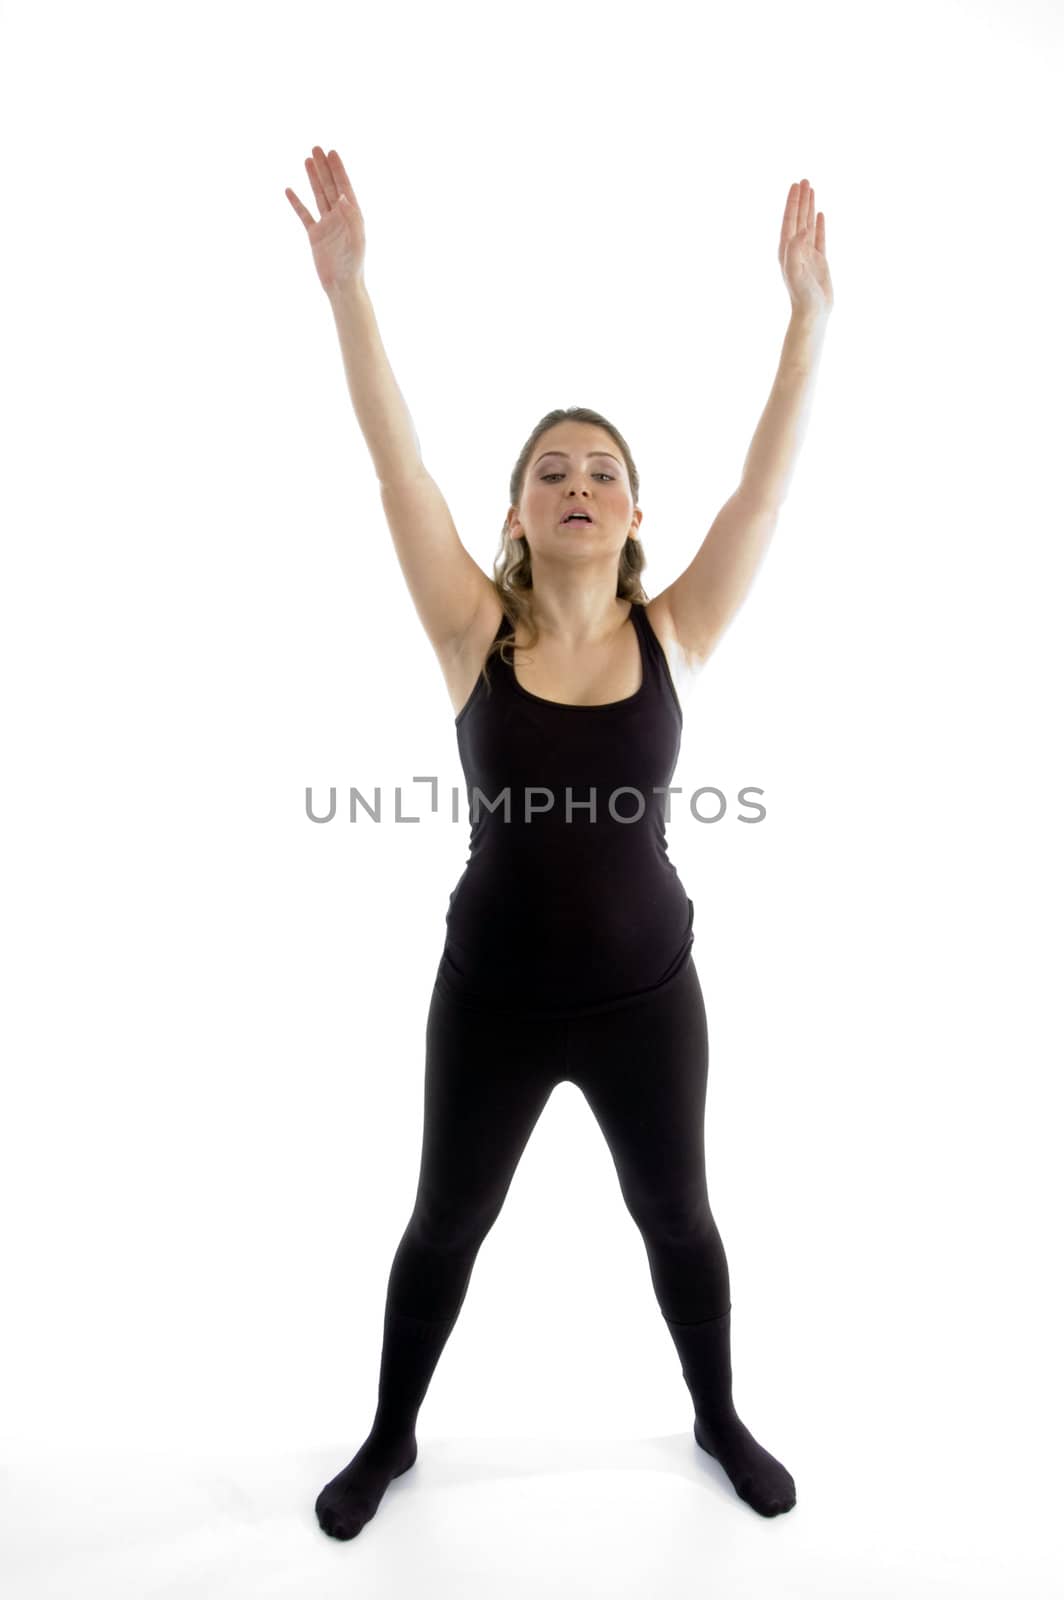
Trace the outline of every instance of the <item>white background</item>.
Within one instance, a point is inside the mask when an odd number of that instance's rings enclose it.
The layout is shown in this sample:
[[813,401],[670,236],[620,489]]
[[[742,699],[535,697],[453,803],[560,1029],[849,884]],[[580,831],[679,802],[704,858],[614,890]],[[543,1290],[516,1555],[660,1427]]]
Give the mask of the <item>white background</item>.
[[[1052,4],[588,6],[3,6],[3,584],[3,1284],[0,1580],[13,1595],[390,1595],[711,1593],[717,1596],[1048,1595],[1064,1574],[1052,1527],[1059,1510],[1059,830],[1061,306],[1061,13]],[[367,282],[397,379],[468,550],[490,571],[518,449],[552,406],[592,405],[621,427],[640,467],[649,595],[681,572],[737,480],[775,373],[790,308],[775,252],[789,184],[813,182],[836,292],[809,429],[766,565],[689,701],[677,785],[762,786],[769,815],[759,827],[674,815],[669,848],[696,908],[696,957],[710,1022],[708,1187],[731,1267],[736,1405],[799,1485],[795,1511],[770,1521],[750,1511],[692,1440],[690,1402],[604,1142],[579,1091],[562,1084],[534,1132],[420,1416],[420,1460],[353,1545],[321,1534],[312,1501],[361,1443],[374,1411],[386,1276],[412,1205],[420,1148],[425,1014],[469,829],[428,812],[418,774],[461,785],[451,703],[401,575],[345,383],[333,319],[285,185],[314,207],[303,163],[314,143],[340,150],[367,220]],[[415,825],[344,820],[349,786],[401,793]],[[338,788],[338,821],[307,821],[306,786]]]

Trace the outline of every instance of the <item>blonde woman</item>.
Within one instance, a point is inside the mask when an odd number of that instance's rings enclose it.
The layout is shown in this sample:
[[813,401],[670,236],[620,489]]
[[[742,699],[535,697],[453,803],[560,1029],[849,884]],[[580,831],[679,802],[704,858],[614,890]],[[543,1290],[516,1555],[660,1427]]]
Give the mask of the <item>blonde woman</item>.
[[377,471],[384,513],[419,617],[435,649],[451,700],[471,810],[470,856],[446,910],[447,931],[427,1014],[422,1157],[411,1217],[396,1251],[387,1288],[376,1414],[359,1452],[321,1491],[315,1507],[321,1529],[340,1540],[354,1537],[375,1513],[389,1482],[416,1462],[415,1420],[466,1293],[477,1252],[500,1212],[520,1156],[555,1085],[566,1080],[581,1089],[607,1141],[626,1205],[645,1243],[652,1285],[694,1404],[694,1436],[754,1511],[772,1517],[797,1503],[793,1476],[747,1429],[732,1403],[728,1261],[708,1201],[704,1147],[708,1046],[705,1007],[692,953],[694,906],[667,856],[667,790],[678,758],[683,716],[678,691],[695,677],[747,591],[777,522],[833,297],[824,250],[824,222],[807,181],[790,188],[779,253],[793,311],[777,379],[736,490],[683,574],[652,600],[643,592],[638,473],[628,445],[616,426],[588,407],[554,411],[538,421],[514,463],[499,555],[489,578],[463,548],[443,496],[422,462],[418,440],[383,347],[364,279],[365,221],[339,155],[316,147],[305,164],[320,215],[315,219],[289,188],[336,320],[353,405]]

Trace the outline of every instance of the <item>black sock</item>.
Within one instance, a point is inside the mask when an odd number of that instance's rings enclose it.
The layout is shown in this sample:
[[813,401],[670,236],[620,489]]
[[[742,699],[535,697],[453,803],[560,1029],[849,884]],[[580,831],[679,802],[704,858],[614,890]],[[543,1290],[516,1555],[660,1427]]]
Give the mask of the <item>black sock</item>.
[[459,1312],[442,1321],[408,1316],[395,1310],[390,1299],[386,1305],[377,1410],[370,1433],[352,1460],[319,1494],[315,1508],[321,1529],[335,1538],[350,1539],[374,1516],[391,1479],[412,1467],[417,1457],[415,1422],[440,1356]]
[[684,1377],[695,1404],[695,1436],[697,1443],[720,1463],[739,1496],[761,1514],[769,1517],[791,1509],[797,1501],[794,1481],[787,1469],[757,1442],[736,1413],[732,1398],[730,1310],[715,1319],[689,1324],[664,1319],[679,1354]]

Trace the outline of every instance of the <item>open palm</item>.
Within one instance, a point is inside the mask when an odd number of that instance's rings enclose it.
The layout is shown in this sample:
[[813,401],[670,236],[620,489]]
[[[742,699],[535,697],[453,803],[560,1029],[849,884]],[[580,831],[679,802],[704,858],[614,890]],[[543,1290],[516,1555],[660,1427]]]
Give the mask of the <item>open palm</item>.
[[833,305],[833,291],[825,251],[825,221],[823,213],[815,213],[815,190],[804,180],[791,185],[787,200],[780,237],[779,260],[795,311],[829,313]]
[[305,225],[319,277],[324,289],[328,292],[361,276],[364,269],[366,246],[364,219],[339,154],[334,149],[327,157],[321,146],[314,146],[312,157],[304,160],[320,215],[317,221],[289,187],[284,190],[294,209]]

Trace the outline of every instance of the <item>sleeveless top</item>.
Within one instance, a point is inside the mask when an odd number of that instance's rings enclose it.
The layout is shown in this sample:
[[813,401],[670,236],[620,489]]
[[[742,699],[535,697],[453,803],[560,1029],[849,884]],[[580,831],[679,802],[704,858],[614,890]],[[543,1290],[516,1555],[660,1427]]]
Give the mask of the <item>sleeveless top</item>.
[[[446,939],[435,982],[457,1000],[509,1016],[570,1017],[602,1010],[661,988],[685,967],[692,949],[694,908],[670,859],[665,835],[666,793],[678,759],[683,717],[666,657],[641,603],[632,602],[630,616],[641,648],[642,680],[637,692],[624,699],[595,706],[552,702],[521,687],[513,667],[496,653],[487,664],[490,690],[481,675],[454,724],[467,788],[471,831],[468,862],[448,901]],[[514,633],[505,612],[495,638]]]

